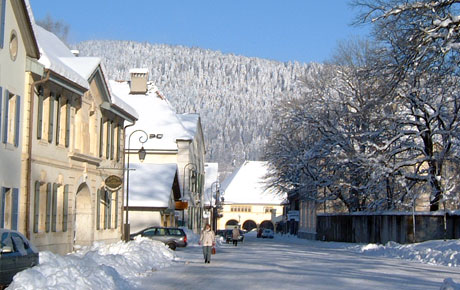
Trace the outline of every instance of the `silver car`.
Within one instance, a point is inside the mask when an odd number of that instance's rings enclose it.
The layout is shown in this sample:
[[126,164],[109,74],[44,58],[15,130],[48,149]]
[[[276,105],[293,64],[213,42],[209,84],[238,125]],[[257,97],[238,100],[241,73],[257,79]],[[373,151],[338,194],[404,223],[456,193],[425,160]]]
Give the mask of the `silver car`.
[[15,274],[21,271],[39,264],[39,257],[38,250],[19,232],[12,230],[0,228],[0,288],[11,283]]
[[162,242],[166,245],[171,249],[174,250],[178,247],[187,247],[187,237],[185,233],[182,229],[178,228],[153,227],[150,227],[138,232],[130,235],[131,239],[138,235]]

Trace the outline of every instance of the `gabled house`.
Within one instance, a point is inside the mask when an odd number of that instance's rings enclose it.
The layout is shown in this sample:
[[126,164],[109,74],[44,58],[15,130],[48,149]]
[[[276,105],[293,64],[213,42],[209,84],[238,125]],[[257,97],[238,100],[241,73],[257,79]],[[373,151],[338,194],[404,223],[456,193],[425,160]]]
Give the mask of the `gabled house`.
[[39,62],[45,69],[44,77],[36,81],[32,88],[33,92],[26,101],[24,133],[28,140],[23,144],[22,177],[24,207],[20,215],[20,228],[40,250],[50,250],[57,253],[67,253],[79,246],[90,245],[95,241],[119,241],[122,235],[122,211],[123,197],[122,186],[110,187],[105,183],[109,176],[117,176],[120,181],[123,177],[124,127],[125,122],[133,123],[137,118],[136,112],[126,104],[112,96],[99,58],[77,58],[56,36],[37,25],[32,25],[40,50]]
[[40,54],[32,27],[32,23],[27,10],[27,3],[23,1],[1,0],[0,5],[0,228],[21,230],[19,222],[20,212],[24,211],[25,202],[24,191],[21,187],[21,157],[24,140],[23,132],[25,104],[33,82],[43,74],[43,67],[36,62]]
[[285,195],[276,192],[268,188],[265,177],[268,172],[268,166],[267,162],[261,161],[245,161],[242,166],[223,181],[220,188],[223,195],[224,200],[223,204],[222,217],[218,219],[218,229],[232,228],[236,226],[249,231],[255,228],[262,228],[275,230],[276,225],[282,221],[283,217],[283,208],[282,204],[286,197]]
[[[146,152],[145,162],[137,166],[141,167],[146,164],[176,164],[179,187],[181,191],[180,195],[174,194],[176,203],[168,207],[168,211],[162,210],[161,219],[152,219],[150,224],[169,224],[170,216],[165,214],[179,211],[172,225],[177,225],[185,219],[189,228],[197,232],[201,229],[203,212],[204,157],[205,152],[203,135],[199,114],[177,114],[169,102],[152,82],[148,81],[148,69],[132,69],[130,73],[130,81],[110,81],[113,92],[128,104],[135,108],[139,115],[139,120],[135,125],[127,129],[127,136],[132,136],[132,140],[128,137],[126,151],[131,157],[131,163],[140,163],[136,153],[143,147]],[[131,228],[136,228],[143,223],[137,216],[147,214],[139,212],[139,208],[131,207],[131,198],[145,194],[131,190],[131,184],[127,184],[130,188],[128,209]],[[151,174],[151,178],[159,183],[165,182],[158,179],[163,177]],[[176,209],[176,204],[188,204],[187,208],[183,207]],[[164,196],[170,196],[172,188],[164,192]],[[153,209],[158,206],[151,202],[147,206]],[[136,169],[136,171],[127,173],[131,175],[140,169]],[[170,179],[167,183],[172,184]]]

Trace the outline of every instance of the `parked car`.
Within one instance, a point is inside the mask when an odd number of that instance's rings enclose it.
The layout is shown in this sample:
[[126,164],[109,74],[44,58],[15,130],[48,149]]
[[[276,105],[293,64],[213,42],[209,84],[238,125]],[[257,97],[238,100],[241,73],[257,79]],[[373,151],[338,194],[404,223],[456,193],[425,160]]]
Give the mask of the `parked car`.
[[[227,244],[233,241],[233,230],[231,229],[226,229],[224,235]],[[239,230],[240,236],[239,234],[238,240],[239,242],[243,242],[244,240],[244,232],[241,230]]]
[[0,229],[0,289],[5,286],[11,283],[15,274],[21,271],[39,264],[39,257],[38,250],[20,233],[16,231],[7,229]]
[[269,229],[264,229],[261,234],[261,237],[264,238],[269,238],[273,239],[274,238],[274,234],[273,230]]
[[178,228],[153,227],[150,227],[130,235],[131,241],[136,236],[140,235],[154,240],[161,241],[171,249],[174,250],[178,247],[187,247],[187,237],[185,233],[182,229]]

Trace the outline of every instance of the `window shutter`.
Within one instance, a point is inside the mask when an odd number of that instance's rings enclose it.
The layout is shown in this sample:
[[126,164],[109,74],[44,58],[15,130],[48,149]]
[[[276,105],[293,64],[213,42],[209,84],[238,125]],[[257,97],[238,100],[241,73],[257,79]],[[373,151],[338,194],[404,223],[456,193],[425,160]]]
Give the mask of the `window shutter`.
[[102,157],[103,155],[103,146],[104,146],[103,142],[104,132],[103,127],[104,121],[103,123],[103,118],[101,118],[100,123],[100,131],[99,133],[100,135],[99,142],[100,140],[99,145],[99,157]]
[[50,94],[49,99],[49,118],[48,137],[48,142],[51,143],[52,143],[53,139],[54,121],[54,105],[55,99],[54,94]]
[[121,143],[121,136],[122,130],[120,125],[118,125],[117,128],[117,139],[116,156],[116,161],[119,162],[120,160]]
[[17,188],[13,188],[12,194],[12,227],[10,227],[14,230],[17,230],[18,228],[18,221],[19,197],[19,189]]
[[0,193],[1,194],[0,199],[0,228],[3,228],[4,226],[4,218],[5,214],[4,214],[6,206],[5,206],[6,188],[2,187],[1,189],[2,189]]
[[52,187],[51,183],[49,183],[47,184],[46,197],[46,216],[45,227],[45,231],[48,232],[50,231],[51,210],[51,195]]
[[20,112],[21,104],[20,106],[21,100],[20,102],[21,98],[19,95],[16,95],[16,99],[15,122],[15,129],[14,144],[17,148],[19,146],[20,130]]
[[60,95],[58,95],[57,98],[56,118],[56,145],[60,144],[60,132],[61,106],[62,99]]
[[52,199],[52,209],[51,226],[51,230],[56,233],[57,212],[57,201],[58,189],[59,185],[55,183],[53,184]]
[[5,105],[4,112],[3,137],[3,143],[5,143],[6,144],[8,140],[8,131],[9,105],[9,91],[7,90],[5,90],[5,99],[4,103]]
[[68,210],[68,201],[69,185],[65,185],[64,187],[63,204],[63,218],[62,231],[65,232],[67,231]]
[[115,215],[114,228],[118,228],[118,191],[116,191],[115,194],[115,205],[114,203],[115,209]]
[[98,189],[97,192],[97,200],[96,198],[97,207],[96,224],[96,229],[99,230],[100,230],[100,210],[101,194],[101,189]]
[[6,0],[1,0],[1,12],[0,19],[1,17],[0,28],[0,48],[3,48],[4,46],[5,27],[6,6]]
[[2,121],[2,107],[3,93],[2,95],[3,91],[3,89],[4,88],[0,87],[0,137],[1,135],[1,131],[2,125],[1,127]]
[[111,147],[110,140],[111,142],[110,131],[111,124],[108,120],[107,122],[106,135],[107,140],[106,153],[106,159],[110,159],[110,151]]
[[105,200],[104,213],[104,229],[107,229],[108,225],[108,210],[109,204],[108,197],[108,193],[105,189],[103,192],[104,200]]
[[66,124],[65,141],[65,147],[68,148],[69,146],[70,140],[70,136],[71,118],[71,106],[69,101],[67,101],[66,106]]
[[110,229],[112,225],[112,196],[113,192],[109,191],[106,191],[107,195],[107,228]]
[[43,95],[43,89],[41,86],[38,90],[38,106],[37,119],[38,117],[37,124],[37,139],[41,139],[42,138],[43,124],[43,104],[44,100]]
[[33,229],[34,233],[38,233],[39,229],[39,215],[40,197],[40,182],[36,180],[35,185],[34,206],[34,222]]
[[114,124],[112,121],[110,124],[110,159],[113,160],[114,158],[114,128]]

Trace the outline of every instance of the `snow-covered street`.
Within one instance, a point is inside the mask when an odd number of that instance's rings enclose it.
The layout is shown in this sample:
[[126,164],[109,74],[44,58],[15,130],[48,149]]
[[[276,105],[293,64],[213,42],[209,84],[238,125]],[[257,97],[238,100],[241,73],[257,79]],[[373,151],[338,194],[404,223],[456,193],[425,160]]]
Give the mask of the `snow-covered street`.
[[203,264],[201,248],[193,245],[177,251],[178,259],[170,267],[160,269],[142,281],[143,289],[440,289],[445,278],[451,278],[458,283],[460,279],[460,272],[457,267],[452,267],[429,265],[400,259],[370,256],[358,253],[350,248],[350,244],[326,243],[276,236],[274,240],[258,239],[252,235],[248,235],[245,242],[237,247],[230,244],[223,244],[218,247],[218,253],[214,255],[211,264]]

